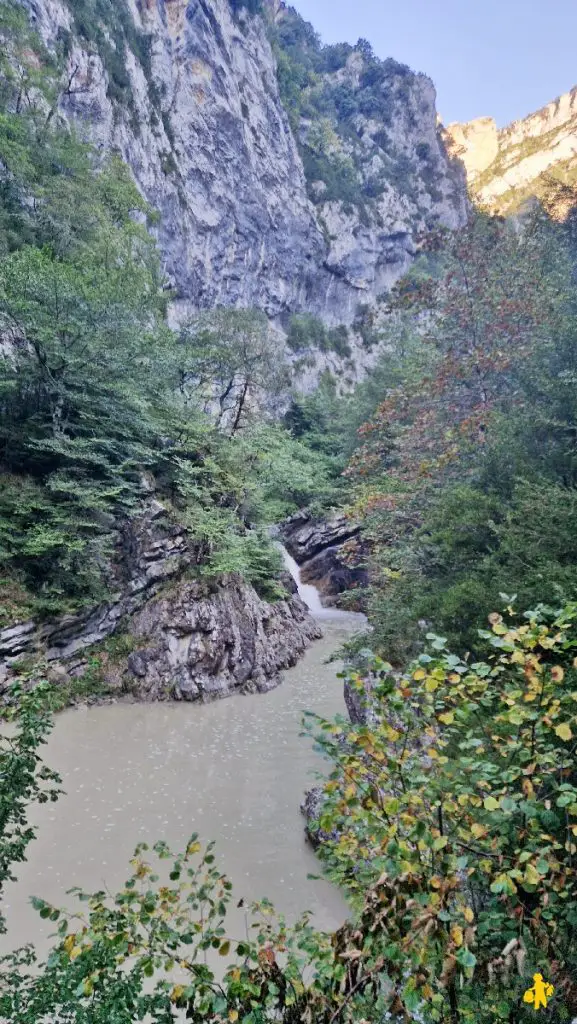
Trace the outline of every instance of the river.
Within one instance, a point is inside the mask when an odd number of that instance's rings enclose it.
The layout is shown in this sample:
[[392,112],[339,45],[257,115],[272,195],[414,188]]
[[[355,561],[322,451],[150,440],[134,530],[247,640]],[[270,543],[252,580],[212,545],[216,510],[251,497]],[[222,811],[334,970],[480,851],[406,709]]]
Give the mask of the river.
[[9,932],[2,942],[3,950],[31,941],[44,953],[54,926],[40,919],[28,901],[35,894],[57,905],[74,906],[65,890],[77,885],[88,891],[117,888],[128,876],[127,865],[136,843],[163,839],[180,851],[194,830],[205,840],[215,839],[217,860],[234,884],[235,897],[249,900],[267,897],[292,921],[307,908],[312,911],[318,928],[336,928],[348,910],[339,892],[326,881],[307,879],[309,872],[319,873],[319,862],[305,840],[299,807],[306,789],[314,783],[313,773],[324,767],[309,740],[300,735],[303,710],[309,709],[329,718],[344,709],[341,681],[336,678],[338,663],[326,664],[328,658],[362,623],[362,616],[323,609],[315,589],[301,586],[296,564],[285,554],[286,563],[296,578],[303,598],[321,619],[325,638],[313,644],[299,664],[284,674],[283,684],[268,694],[230,697],[212,704],[115,704],[74,709],[59,714],[43,757],[61,774],[66,795],[56,804],[34,808],[33,820],[38,826],[38,839],[30,845],[27,862],[17,867],[18,882],[6,888],[5,909]]

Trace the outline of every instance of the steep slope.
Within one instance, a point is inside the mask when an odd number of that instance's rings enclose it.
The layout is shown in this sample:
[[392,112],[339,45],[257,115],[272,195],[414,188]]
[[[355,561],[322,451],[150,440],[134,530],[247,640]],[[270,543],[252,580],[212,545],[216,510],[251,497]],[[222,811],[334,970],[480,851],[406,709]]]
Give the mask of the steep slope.
[[555,217],[563,219],[576,203],[574,186],[577,181],[577,87],[534,113],[499,131],[493,118],[483,118],[464,124],[451,124],[445,129],[449,151],[462,160],[466,169],[471,193],[479,203],[498,213],[511,212],[532,196],[538,197]]
[[337,124],[335,153],[329,153],[324,165],[352,166],[351,188],[372,198],[362,206],[332,193],[319,172],[308,188],[299,149],[309,151],[321,144],[310,139],[311,121],[303,118],[293,133],[278,89],[276,60],[268,38],[291,13],[270,3],[261,17],[225,0],[28,0],[22,0],[46,42],[64,52],[68,82],[59,107],[101,151],[118,150],[131,167],[140,190],[159,214],[157,232],[167,274],[177,293],[176,316],[215,305],[257,307],[282,320],[299,310],[313,313],[329,324],[352,323],[359,303],[371,302],[403,274],[414,251],[414,235],[435,220],[455,227],[464,219],[464,180],[449,161],[437,134],[434,89],[429,80],[391,63],[388,67],[352,49],[343,66],[327,75],[329,85],[354,96],[366,91],[366,75],[373,75],[374,110],[352,118],[346,138]]

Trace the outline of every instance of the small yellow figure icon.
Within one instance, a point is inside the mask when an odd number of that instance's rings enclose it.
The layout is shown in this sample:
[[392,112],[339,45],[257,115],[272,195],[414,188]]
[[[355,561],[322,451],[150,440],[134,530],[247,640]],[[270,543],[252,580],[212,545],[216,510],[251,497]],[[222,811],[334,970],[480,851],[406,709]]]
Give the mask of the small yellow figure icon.
[[533,975],[534,986],[524,993],[523,1001],[532,1005],[536,1011],[542,1007],[546,1008],[548,1003],[548,999],[552,997],[554,993],[554,987],[549,983],[544,981],[543,977],[539,972]]

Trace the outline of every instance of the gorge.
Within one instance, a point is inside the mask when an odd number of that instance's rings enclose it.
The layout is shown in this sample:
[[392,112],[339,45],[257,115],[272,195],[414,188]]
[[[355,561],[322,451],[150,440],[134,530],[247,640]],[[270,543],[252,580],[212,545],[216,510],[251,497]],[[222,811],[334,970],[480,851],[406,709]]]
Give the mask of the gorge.
[[382,1024],[530,1024],[529,985],[539,971],[552,980],[551,1024],[577,1019],[577,773],[574,766],[577,725],[577,196],[574,185],[576,91],[501,132],[492,120],[443,127],[432,81],[396,60],[377,56],[368,40],[326,45],[296,10],[277,0],[0,0],[0,861],[0,1024]]

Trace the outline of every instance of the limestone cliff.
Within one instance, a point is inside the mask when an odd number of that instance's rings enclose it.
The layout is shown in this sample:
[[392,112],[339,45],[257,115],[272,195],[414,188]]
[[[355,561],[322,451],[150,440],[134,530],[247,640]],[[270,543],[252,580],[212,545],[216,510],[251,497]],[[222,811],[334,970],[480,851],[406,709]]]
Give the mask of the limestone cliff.
[[493,118],[483,118],[464,124],[450,124],[445,131],[449,150],[464,162],[472,195],[482,205],[497,213],[511,212],[532,196],[539,198],[554,216],[564,218],[576,202],[574,187],[577,182],[577,87],[536,112],[499,131]]
[[[464,181],[447,156],[437,131],[434,90],[431,81],[392,64],[376,85],[377,104],[372,115],[359,115],[347,136],[336,140],[340,156],[356,161],[357,183],[372,199],[363,209],[327,195],[322,178],[316,184],[319,202],[312,203],[299,149],[310,127],[305,118],[293,132],[279,92],[276,61],[270,42],[272,24],[284,15],[282,5],[269,4],[261,17],[228,0],[120,0],[98,5],[79,0],[21,0],[49,47],[58,47],[65,53],[66,83],[59,109],[102,151],[118,150],[130,166],[141,191],[159,214],[157,232],[167,278],[176,290],[175,317],[217,305],[261,308],[281,322],[294,312],[307,310],[331,324],[352,323],[359,303],[371,302],[404,272],[414,251],[414,236],[434,220],[456,227],[464,217]],[[366,58],[356,53],[332,77],[333,84],[354,93],[365,88]]]
[[196,565],[197,553],[187,534],[174,523],[165,507],[153,498],[145,515],[127,524],[118,547],[115,581],[117,591],[108,602],[83,613],[43,623],[22,622],[0,631],[0,691],[25,660],[36,664],[35,675],[45,675],[65,691],[82,692],[77,682],[85,680],[86,692],[129,695],[141,700],[174,699],[205,702],[237,692],[265,692],[280,683],[280,672],[296,663],[310,642],[323,634],[297,594],[293,580],[286,576],[287,599],[270,602],[262,599],[248,583],[232,573],[216,581],[203,578]]

